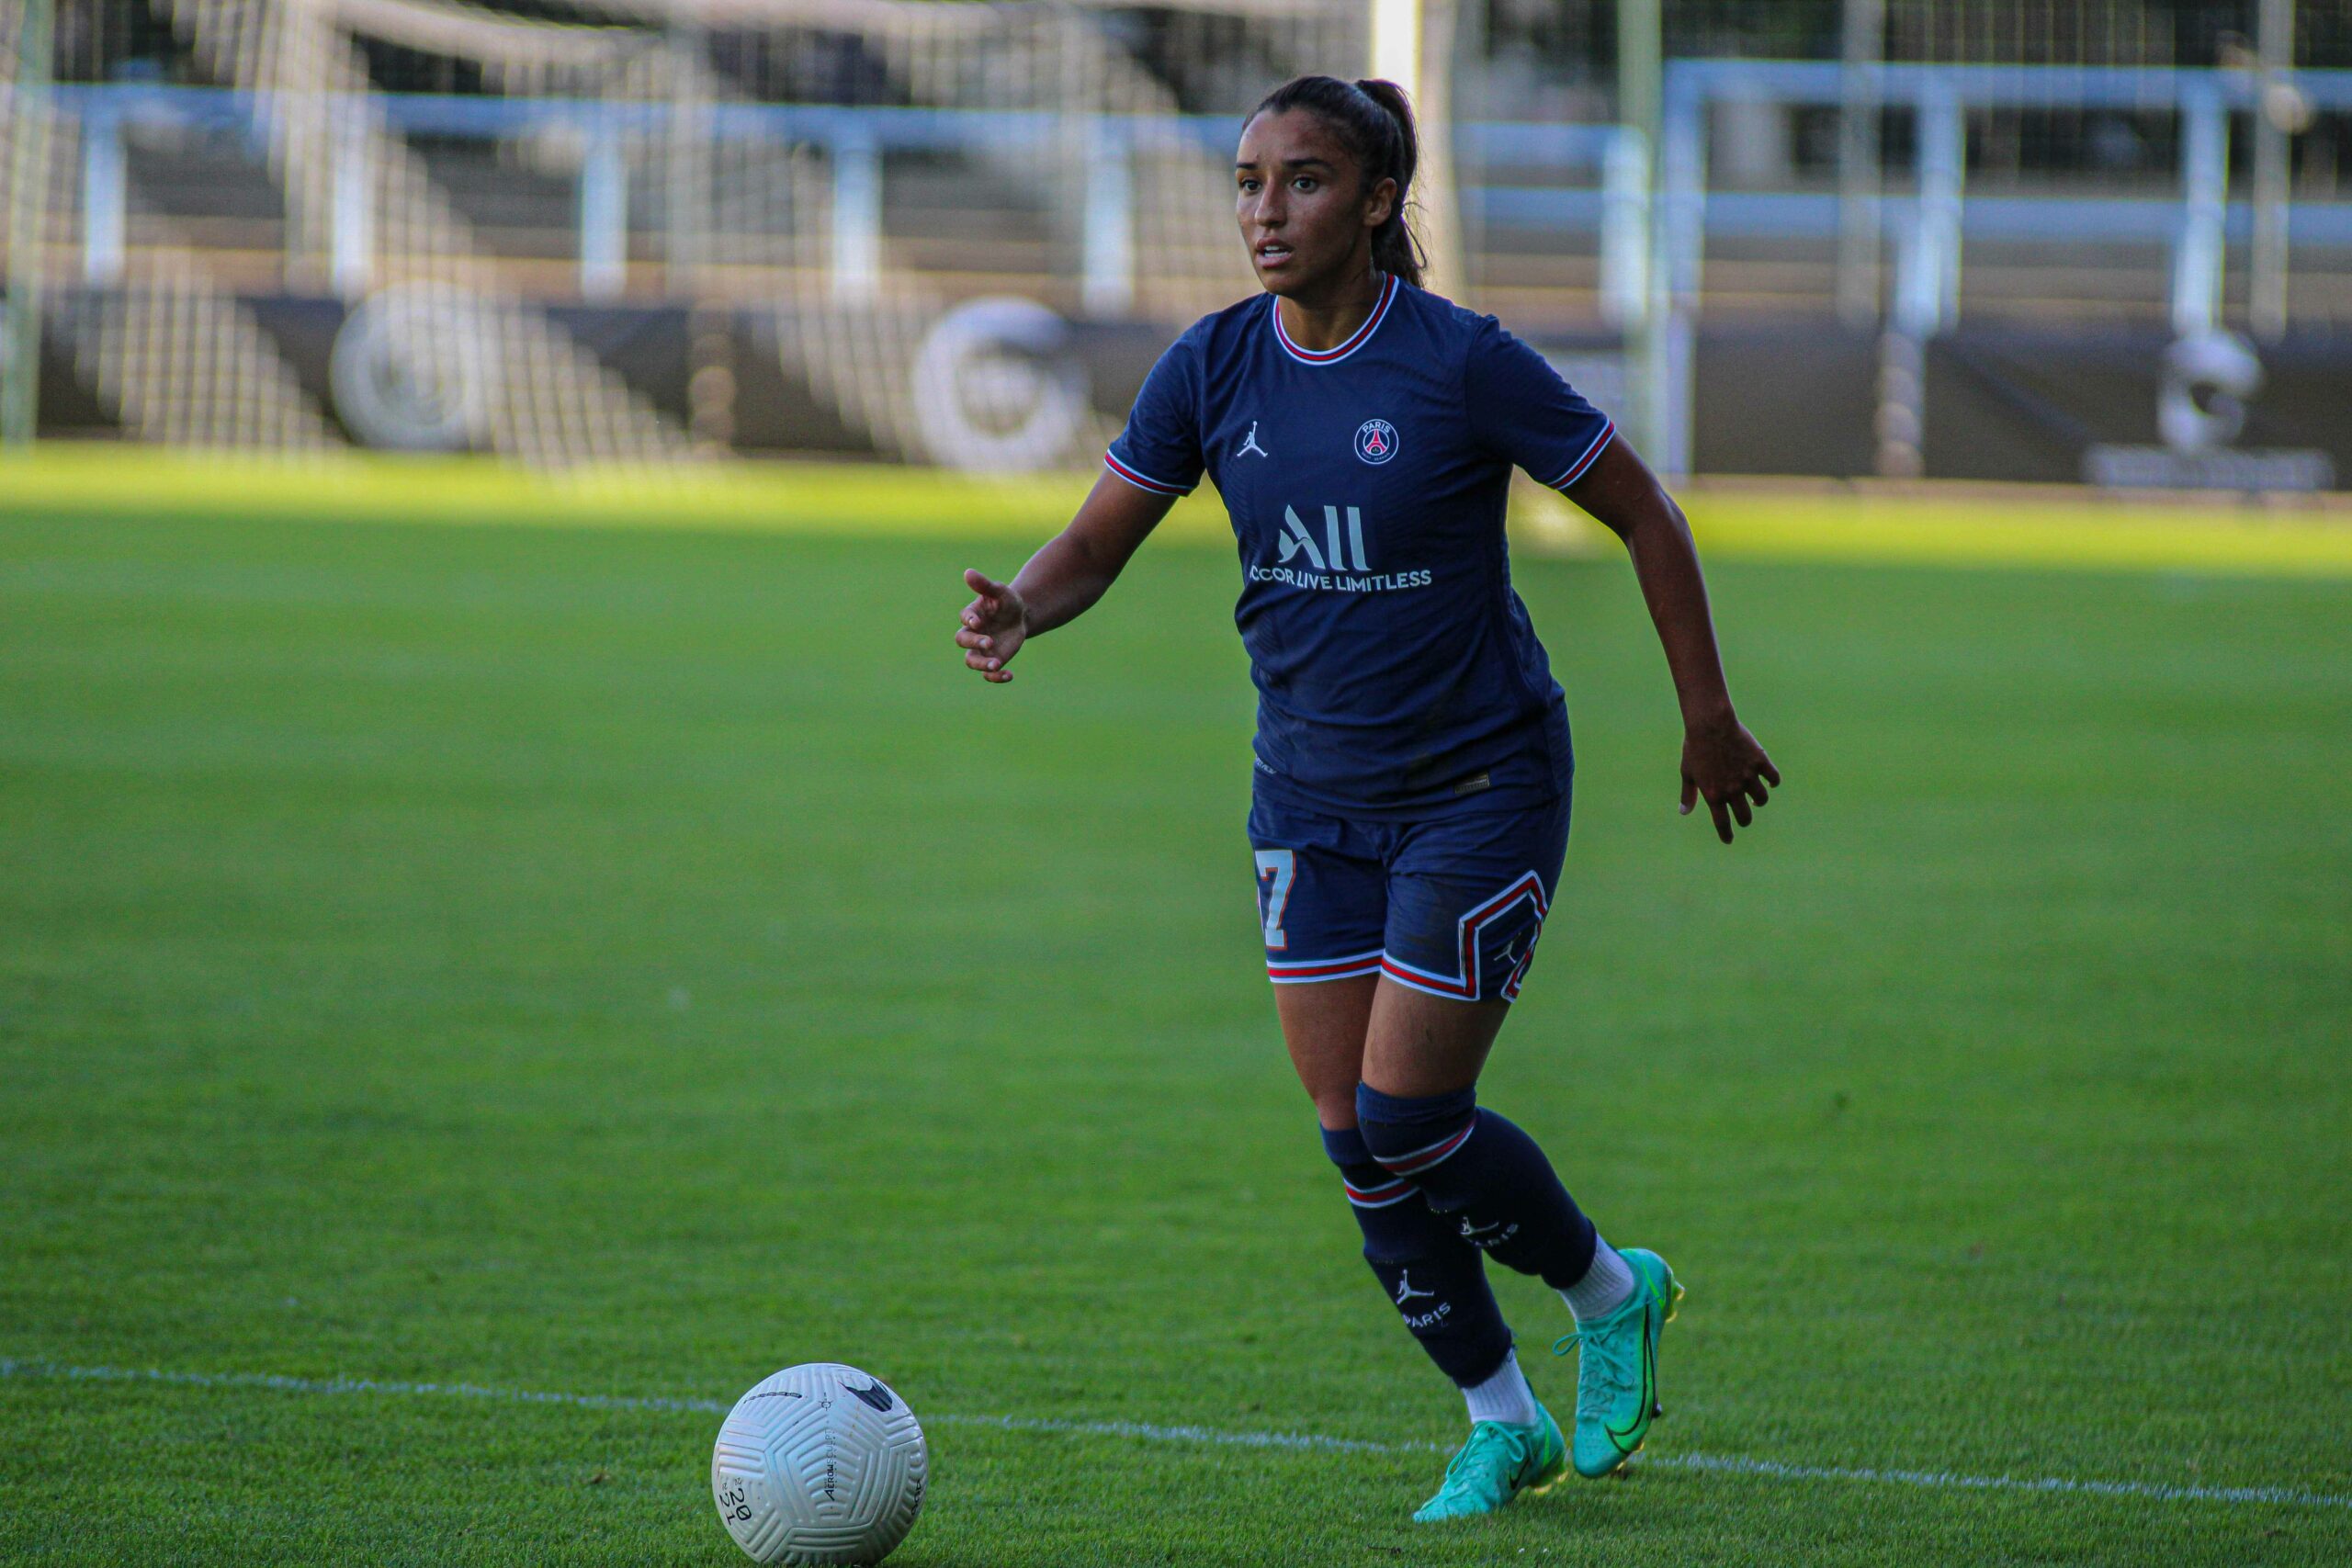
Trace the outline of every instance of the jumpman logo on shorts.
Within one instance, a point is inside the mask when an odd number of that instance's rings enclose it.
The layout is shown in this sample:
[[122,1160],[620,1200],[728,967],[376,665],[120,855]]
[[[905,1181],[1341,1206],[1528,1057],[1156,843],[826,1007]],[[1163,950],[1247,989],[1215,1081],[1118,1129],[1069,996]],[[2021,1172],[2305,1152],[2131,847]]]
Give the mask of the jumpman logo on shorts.
[[1236,452],[1235,457],[1249,455],[1253,452],[1261,457],[1271,457],[1269,453],[1258,444],[1256,435],[1258,422],[1253,421],[1245,440],[1244,446]]
[[1395,1298],[1396,1303],[1401,1305],[1412,1298],[1434,1299],[1435,1292],[1413,1289],[1409,1284],[1409,1276],[1408,1271],[1400,1271],[1399,1280]]

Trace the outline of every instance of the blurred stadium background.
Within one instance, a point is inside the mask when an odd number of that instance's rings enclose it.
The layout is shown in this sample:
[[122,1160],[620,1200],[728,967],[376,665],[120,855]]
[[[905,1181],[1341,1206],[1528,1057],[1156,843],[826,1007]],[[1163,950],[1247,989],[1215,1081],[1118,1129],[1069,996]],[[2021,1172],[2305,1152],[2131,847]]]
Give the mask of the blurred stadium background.
[[11,0],[0,48],[7,220],[6,434],[294,452],[345,447],[492,453],[535,466],[827,453],[988,471],[1088,466],[1159,347],[1193,317],[1255,287],[1230,231],[1223,164],[1243,112],[1274,81],[1315,70],[1405,79],[1425,109],[1433,166],[1420,211],[1443,290],[1510,320],[1677,474],[1873,475],[2277,491],[2330,490],[2352,464],[2352,215],[2343,156],[2352,127],[2352,6],[2336,0],[1219,0],[981,4],[957,0]]

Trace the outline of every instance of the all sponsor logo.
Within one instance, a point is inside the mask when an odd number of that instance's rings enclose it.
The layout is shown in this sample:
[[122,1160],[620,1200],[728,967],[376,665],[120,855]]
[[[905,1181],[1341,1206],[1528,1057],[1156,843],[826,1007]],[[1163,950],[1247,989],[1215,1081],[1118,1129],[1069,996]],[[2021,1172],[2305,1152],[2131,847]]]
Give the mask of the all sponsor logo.
[[1250,581],[1272,582],[1306,590],[1350,592],[1377,592],[1429,587],[1433,578],[1428,570],[1375,572],[1369,558],[1363,518],[1360,507],[1326,504],[1320,507],[1319,530],[1293,506],[1285,505],[1275,538],[1278,554],[1277,564],[1252,563],[1245,570]]
[[[1344,508],[1348,533],[1344,541],[1340,532],[1340,507],[1329,505],[1322,507],[1329,555],[1319,548],[1314,536],[1293,507],[1284,507],[1284,529],[1278,539],[1281,562],[1287,564],[1303,552],[1314,570],[1369,571],[1371,568],[1365,557],[1360,509],[1351,505]],[[1345,546],[1351,545],[1355,558],[1351,569]]]

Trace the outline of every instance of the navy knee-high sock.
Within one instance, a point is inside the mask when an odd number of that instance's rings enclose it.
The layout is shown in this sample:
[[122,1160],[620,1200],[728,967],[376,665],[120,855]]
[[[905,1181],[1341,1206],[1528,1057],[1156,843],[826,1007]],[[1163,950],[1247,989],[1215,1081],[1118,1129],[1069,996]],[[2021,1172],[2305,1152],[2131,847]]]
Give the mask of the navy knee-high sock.
[[1470,1245],[1519,1272],[1538,1276],[1555,1289],[1565,1290],[1579,1281],[1591,1265],[1597,1239],[1594,1226],[1573,1201],[1533,1138],[1496,1112],[1476,1106],[1473,1089],[1430,1098],[1392,1097],[1360,1084],[1357,1098],[1361,1134],[1375,1160],[1390,1174],[1408,1179],[1421,1190],[1430,1206]]
[[1511,1350],[1513,1340],[1487,1280],[1480,1253],[1462,1240],[1452,1223],[1433,1213],[1411,1183],[1385,1172],[1374,1159],[1357,1130],[1322,1130],[1327,1155],[1340,1169],[1351,1208],[1364,1237],[1364,1258],[1410,1332],[1436,1365],[1459,1386],[1472,1387],[1493,1376]]

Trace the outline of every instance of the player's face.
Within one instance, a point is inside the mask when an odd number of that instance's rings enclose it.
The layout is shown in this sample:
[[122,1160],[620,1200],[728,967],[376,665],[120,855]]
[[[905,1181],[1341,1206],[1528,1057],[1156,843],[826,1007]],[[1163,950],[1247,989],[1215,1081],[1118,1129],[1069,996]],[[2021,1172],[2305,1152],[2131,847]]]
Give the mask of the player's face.
[[1280,295],[1314,294],[1323,286],[1369,269],[1371,233],[1387,218],[1396,187],[1393,180],[1382,179],[1367,189],[1357,162],[1322,117],[1306,111],[1259,114],[1245,127],[1236,159],[1237,219],[1261,286]]

